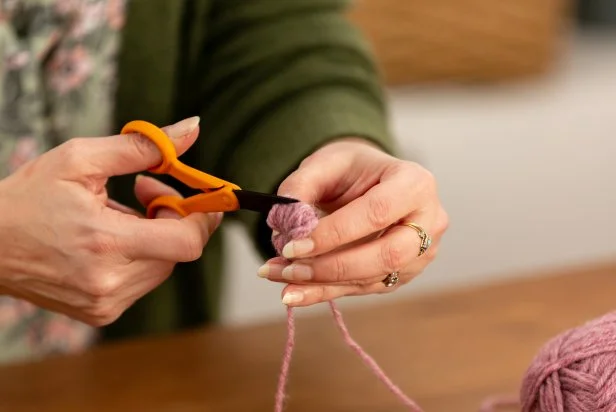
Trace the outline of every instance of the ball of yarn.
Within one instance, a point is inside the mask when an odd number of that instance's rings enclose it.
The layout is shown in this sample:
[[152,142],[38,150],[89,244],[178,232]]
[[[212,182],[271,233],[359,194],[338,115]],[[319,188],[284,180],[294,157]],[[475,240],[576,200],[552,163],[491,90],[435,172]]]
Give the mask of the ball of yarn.
[[608,314],[577,327],[566,331],[547,342],[540,350],[529,367],[523,380],[520,397],[523,412],[604,412],[616,410],[616,312]]
[[290,241],[305,238],[314,230],[318,223],[318,215],[316,209],[311,205],[301,202],[274,205],[267,217],[267,224],[273,230],[272,243],[279,254],[281,254],[283,247]]

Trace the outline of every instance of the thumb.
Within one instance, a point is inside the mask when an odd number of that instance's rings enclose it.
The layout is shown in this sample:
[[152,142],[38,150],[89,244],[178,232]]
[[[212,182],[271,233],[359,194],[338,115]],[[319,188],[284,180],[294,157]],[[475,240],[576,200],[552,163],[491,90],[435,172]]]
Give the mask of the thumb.
[[[156,145],[147,138],[135,133],[105,137],[84,139],[82,144],[81,153],[82,160],[93,170],[104,177],[116,176],[141,172],[156,166],[162,162],[162,156]],[[192,117],[161,129],[169,136],[175,147],[178,156],[187,151],[195,142],[198,135],[200,117]]]
[[294,198],[309,204],[314,204],[322,202],[327,202],[329,197],[333,196],[348,173],[349,165],[347,159],[342,158],[334,159],[329,155],[324,153],[316,152],[310,156],[301,164],[299,168],[289,175],[280,185],[278,191],[278,195]]

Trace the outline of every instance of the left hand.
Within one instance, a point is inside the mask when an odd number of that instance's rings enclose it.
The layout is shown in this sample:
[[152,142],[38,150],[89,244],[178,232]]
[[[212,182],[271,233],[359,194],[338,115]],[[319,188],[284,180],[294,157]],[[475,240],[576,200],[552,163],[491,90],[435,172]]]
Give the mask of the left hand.
[[[278,194],[296,198],[316,206],[325,213],[310,238],[288,243],[283,250],[284,259],[276,258],[269,260],[259,271],[259,275],[273,281],[289,283],[283,291],[283,303],[292,306],[305,306],[346,296],[391,292],[413,279],[435,258],[441,238],[448,226],[448,217],[439,200],[435,180],[431,173],[418,164],[393,157],[367,142],[359,139],[343,139],[331,143],[318,150],[304,160],[296,171],[281,184]],[[399,225],[400,221],[417,223],[432,238],[432,244],[423,255],[419,256],[420,239],[417,232],[410,227]],[[393,287],[386,287],[382,280],[391,272],[398,272],[399,282]]]

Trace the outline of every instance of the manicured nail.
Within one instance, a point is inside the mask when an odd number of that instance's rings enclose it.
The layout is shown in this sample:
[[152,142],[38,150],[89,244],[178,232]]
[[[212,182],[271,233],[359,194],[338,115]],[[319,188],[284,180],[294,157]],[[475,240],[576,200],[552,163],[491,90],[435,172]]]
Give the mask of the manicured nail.
[[270,272],[270,265],[266,263],[259,268],[257,272],[258,276],[263,278],[267,278]]
[[283,297],[282,302],[283,304],[288,305],[292,304],[299,303],[303,300],[304,296],[305,295],[301,292],[297,291],[293,291],[286,293]]
[[219,212],[215,213],[215,223],[216,227],[220,226],[221,223],[224,215],[222,212]]
[[310,239],[300,239],[302,240],[292,241],[285,245],[282,251],[283,257],[290,259],[309,253],[314,249],[314,242]]
[[200,116],[195,116],[190,118],[185,119],[171,126],[168,135],[173,138],[179,138],[184,136],[190,133],[195,130],[195,128],[199,125],[200,121]]
[[312,267],[306,265],[300,264],[292,264],[285,268],[282,272],[282,278],[287,280],[304,281],[312,279],[313,275]]

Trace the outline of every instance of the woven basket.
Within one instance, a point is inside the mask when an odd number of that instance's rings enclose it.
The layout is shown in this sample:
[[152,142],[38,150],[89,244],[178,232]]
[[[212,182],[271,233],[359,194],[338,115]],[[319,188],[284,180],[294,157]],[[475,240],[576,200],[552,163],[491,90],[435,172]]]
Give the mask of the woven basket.
[[469,82],[502,80],[543,73],[550,67],[558,53],[561,36],[571,13],[568,0],[356,0],[350,11],[350,19],[362,29],[371,43],[387,84],[403,84],[442,81],[458,81]]

